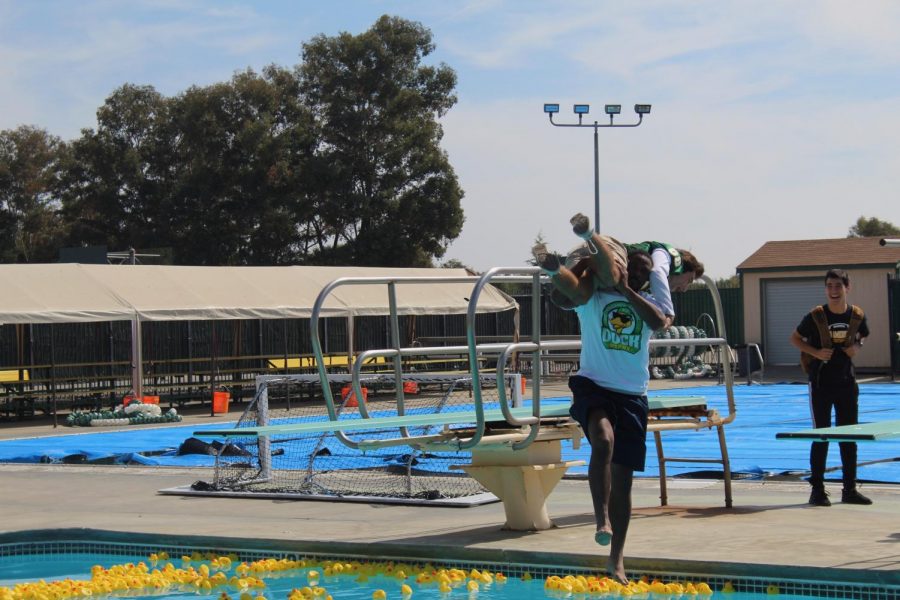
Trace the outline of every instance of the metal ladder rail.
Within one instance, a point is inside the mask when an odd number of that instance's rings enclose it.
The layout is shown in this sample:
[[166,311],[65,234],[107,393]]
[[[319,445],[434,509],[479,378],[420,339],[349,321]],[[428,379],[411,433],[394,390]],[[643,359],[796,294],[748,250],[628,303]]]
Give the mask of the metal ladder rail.
[[[666,473],[665,466],[667,462],[690,462],[721,463],[723,468],[723,478],[726,508],[731,508],[733,503],[730,461],[726,444],[724,427],[736,418],[736,407],[733,390],[734,384],[734,374],[732,369],[730,348],[726,342],[720,345],[728,409],[728,415],[712,425],[716,427],[720,451],[721,459],[704,459],[677,457],[666,457],[663,449],[661,431],[654,431],[654,437],[657,451],[660,473],[661,491],[660,495],[661,505],[667,505]],[[719,335],[723,341],[727,339],[726,329],[723,310],[720,296],[713,280],[708,276],[704,275],[701,279],[712,295]]]
[[[484,273],[477,282],[471,294],[467,313],[466,336],[469,353],[469,362],[473,380],[473,393],[476,409],[480,411],[482,403],[479,372],[480,368],[477,359],[478,346],[475,332],[477,304],[483,289],[495,278],[501,278],[505,281],[516,282],[530,282],[532,286],[532,364],[540,364],[541,281],[548,279],[539,267],[495,267]],[[530,445],[536,438],[540,429],[540,376],[533,373],[532,386],[532,417],[525,419],[515,419],[511,414],[505,387],[505,363],[510,351],[505,351],[502,355],[504,368],[501,372],[498,358],[497,379],[499,402],[504,415],[511,424],[530,427],[529,435],[523,440],[513,443],[512,449],[516,450]],[[472,448],[478,444],[484,433],[483,419],[479,419],[478,426],[472,438],[461,445],[461,449]]]
[[[328,375],[325,365],[318,324],[326,299],[337,287],[345,285],[388,285],[389,313],[393,348],[395,389],[398,416],[405,414],[405,404],[402,380],[402,363],[399,330],[398,310],[396,296],[396,286],[405,284],[438,283],[472,283],[473,277],[421,277],[351,277],[339,278],[329,283],[321,290],[314,303],[310,319],[310,338],[328,414],[331,420],[337,420],[337,415],[333,395],[328,384]],[[478,430],[484,432],[483,407],[481,403],[480,385],[476,370],[473,374],[473,389],[477,391],[474,395],[476,399],[475,410],[478,417]],[[339,431],[334,434],[344,444],[352,447],[354,442]],[[474,323],[475,308],[470,300],[468,313]],[[480,278],[475,287],[479,295],[483,286]],[[400,433],[405,437],[411,436],[403,426]],[[469,348],[470,362],[473,353]],[[359,386],[354,384],[355,392]],[[535,267],[532,271],[540,271]]]

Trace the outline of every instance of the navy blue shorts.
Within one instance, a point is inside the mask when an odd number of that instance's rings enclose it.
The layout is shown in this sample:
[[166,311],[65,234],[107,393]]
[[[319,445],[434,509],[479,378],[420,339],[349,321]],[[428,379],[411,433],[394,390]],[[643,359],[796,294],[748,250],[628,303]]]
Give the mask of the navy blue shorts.
[[649,407],[646,396],[629,394],[613,391],[599,386],[587,377],[576,375],[569,378],[569,386],[573,393],[573,403],[570,409],[570,415],[578,422],[589,441],[588,432],[589,415],[593,409],[601,409],[607,414],[614,431],[614,442],[612,462],[641,472],[645,469],[646,449],[646,437]]

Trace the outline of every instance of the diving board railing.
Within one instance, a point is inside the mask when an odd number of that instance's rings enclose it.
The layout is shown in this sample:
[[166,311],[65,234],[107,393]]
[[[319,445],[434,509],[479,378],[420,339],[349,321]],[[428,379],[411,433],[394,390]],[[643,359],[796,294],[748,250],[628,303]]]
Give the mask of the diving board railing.
[[[343,445],[360,450],[402,445],[431,450],[471,450],[474,464],[463,466],[502,499],[525,493],[526,488],[542,489],[537,505],[530,508],[524,522],[547,524],[541,515],[544,500],[560,476],[559,441],[568,437],[577,445],[581,433],[560,406],[542,407],[539,369],[532,370],[532,407],[526,410],[512,404],[507,383],[508,365],[514,353],[531,352],[533,364],[539,364],[543,353],[550,350],[581,350],[581,340],[540,340],[540,285],[548,281],[537,267],[493,268],[476,280],[467,305],[467,345],[401,348],[397,287],[409,284],[471,283],[472,277],[413,277],[339,278],[322,288],[311,313],[311,340],[327,414],[327,422],[270,426],[265,411],[259,411],[256,428],[238,428],[230,436],[259,436],[260,457],[268,457],[268,436],[303,431],[331,432]],[[724,318],[718,291],[710,278],[701,278],[712,292],[720,337],[689,340],[651,340],[651,346],[693,345],[712,346],[720,350],[728,402],[728,413],[723,416],[707,407],[704,398],[651,398],[651,419],[648,429],[654,433],[659,461],[662,505],[667,503],[665,464],[672,462],[715,462],[723,465],[726,506],[732,506],[729,462],[723,428],[736,417],[730,349],[726,343]],[[328,295],[342,285],[387,285],[392,348],[361,351],[352,364],[351,385],[359,406],[359,418],[339,418],[319,337],[319,319]],[[447,412],[429,415],[407,415],[404,394],[403,358],[453,352],[468,357],[473,409],[465,413]],[[474,331],[479,298],[487,285],[496,281],[532,284],[532,332],[530,341],[497,344],[479,344]],[[396,404],[396,417],[371,417],[362,390],[362,365],[375,356],[390,359]],[[675,430],[693,430],[716,427],[718,432],[722,458],[712,459],[665,457],[660,433]],[[495,357],[499,410],[484,409],[481,360],[485,357]],[[519,473],[516,485],[505,483],[499,493],[483,482],[480,476],[496,467],[499,471],[513,466]],[[353,439],[349,431],[378,428],[398,430],[398,436],[374,439]],[[444,426],[439,434],[413,436],[408,429],[423,424]],[[491,422],[505,422],[509,427],[486,427]],[[224,432],[205,431],[196,434],[208,436]],[[471,424],[454,430],[451,425]],[[258,388],[267,384],[258,380]]]
[[[391,341],[392,348],[361,353],[354,359],[352,388],[359,402],[360,413],[366,416],[367,412],[359,380],[361,373],[360,365],[368,358],[379,356],[392,359],[397,416],[402,417],[406,412],[403,385],[403,358],[412,355],[446,354],[452,350],[468,356],[476,424],[475,432],[472,437],[459,442],[457,449],[466,450],[477,446],[484,434],[485,425],[479,356],[501,352],[504,344],[478,345],[475,336],[475,322],[479,297],[490,281],[502,271],[504,282],[532,283],[532,297],[540,299],[541,271],[536,267],[493,269],[479,278],[467,277],[350,277],[335,279],[321,290],[313,306],[310,327],[311,343],[322,385],[323,396],[330,420],[338,419],[333,395],[327,383],[328,375],[324,362],[318,322],[328,296],[338,287],[348,285],[387,285]],[[397,286],[415,284],[470,283],[475,279],[475,285],[467,305],[467,347],[428,347],[402,348],[399,330],[399,309],[397,299]],[[536,400],[533,404],[535,424],[539,422],[539,377],[534,377],[533,389]],[[509,400],[498,376],[498,390],[502,407],[508,407]],[[345,445],[355,448],[355,442],[338,430],[334,435]],[[532,308],[532,322],[540,323],[540,306],[538,301]],[[400,427],[401,438],[412,439],[406,427]],[[539,330],[532,334],[532,341],[539,342]],[[539,359],[539,350],[534,359]],[[395,442],[385,441],[386,445]]]
[[[397,417],[406,415],[403,387],[402,359],[410,356],[454,352],[467,352],[471,377],[475,426],[465,438],[451,439],[409,435],[407,427],[400,425],[398,438],[364,442],[365,448],[404,444],[435,449],[471,450],[484,442],[486,422],[482,397],[480,356],[497,354],[497,388],[501,413],[505,421],[515,427],[527,428],[527,433],[505,434],[503,441],[514,451],[525,449],[537,439],[541,429],[542,416],[539,373],[533,370],[531,415],[514,415],[506,387],[506,372],[509,359],[516,352],[532,352],[533,364],[540,364],[542,353],[548,350],[580,350],[580,340],[564,341],[541,341],[540,336],[540,285],[547,280],[538,267],[498,267],[488,271],[478,278],[469,299],[467,314],[466,346],[401,348],[396,293],[397,285],[417,283],[449,283],[470,282],[473,278],[406,278],[344,278],[335,280],[321,291],[313,308],[311,320],[311,340],[321,379],[324,398],[331,419],[336,419],[337,415],[324,364],[318,330],[318,318],[327,297],[334,289],[342,285],[388,285],[392,348],[361,352],[354,361],[352,386],[359,403],[360,414],[365,418],[368,414],[361,388],[362,364],[373,357],[393,358]],[[713,281],[705,275],[701,279],[712,295],[720,337],[689,340],[651,340],[651,346],[693,345],[715,347],[720,353],[729,411],[725,416],[696,403],[689,407],[674,407],[656,411],[648,428],[654,434],[660,466],[662,505],[667,504],[665,464],[677,462],[717,463],[722,465],[725,484],[726,506],[732,506],[730,472],[724,428],[736,418],[730,348],[727,343],[725,323],[720,296]],[[484,288],[494,281],[532,283],[532,333],[530,341],[507,344],[478,344],[475,332],[475,320],[479,300]],[[718,431],[721,459],[665,457],[660,433],[673,430],[694,430],[715,427]],[[334,433],[341,442],[353,448],[360,448],[360,442],[352,439],[339,429]]]

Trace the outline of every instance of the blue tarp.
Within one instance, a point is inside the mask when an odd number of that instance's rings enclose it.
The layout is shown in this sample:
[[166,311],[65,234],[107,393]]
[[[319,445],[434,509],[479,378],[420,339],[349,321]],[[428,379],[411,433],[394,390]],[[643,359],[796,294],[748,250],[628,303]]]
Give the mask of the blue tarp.
[[[738,412],[736,420],[726,427],[726,438],[733,471],[751,477],[772,476],[791,473],[804,474],[808,468],[809,442],[774,439],[777,432],[810,428],[807,389],[806,385],[776,384],[767,385],[738,386],[734,388]],[[97,461],[167,466],[213,466],[215,457],[199,454],[176,456],[177,449],[194,431],[222,427],[222,423],[204,425],[186,425],[161,427],[137,426],[124,431],[106,432],[81,432],[65,435],[0,441],[0,462],[34,463],[41,462],[62,462],[68,457],[93,462]],[[859,480],[900,483],[900,444],[893,442],[859,443]],[[900,384],[862,384],[860,388],[860,422],[900,419]],[[663,439],[666,456],[715,458],[719,456],[718,439],[714,431],[665,432]],[[327,462],[354,460],[357,468],[395,463],[403,465],[409,449],[393,448],[364,454],[351,450],[330,436],[325,441],[330,456],[317,458],[317,469],[327,469]],[[727,403],[724,386],[704,386],[652,392],[656,395],[703,395],[710,405],[726,415]],[[722,472],[719,465],[669,463],[666,468],[671,476],[696,472]],[[564,460],[589,459],[589,445],[585,442],[577,452],[569,444],[563,445]],[[654,447],[650,439],[644,477],[658,476],[658,465]],[[827,466],[840,467],[840,461],[837,447],[833,443]],[[273,459],[275,469],[285,465],[295,457],[276,455]],[[840,479],[840,468],[827,476]],[[430,469],[425,458],[417,468]],[[585,467],[570,471],[587,473]]]

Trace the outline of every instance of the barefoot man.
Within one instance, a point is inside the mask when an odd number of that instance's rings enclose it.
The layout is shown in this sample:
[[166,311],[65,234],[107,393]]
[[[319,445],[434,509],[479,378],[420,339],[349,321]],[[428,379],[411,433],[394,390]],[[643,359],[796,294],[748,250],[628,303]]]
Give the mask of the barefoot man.
[[[555,287],[573,302],[581,327],[582,346],[579,372],[570,378],[569,385],[573,393],[572,415],[580,424],[591,445],[589,481],[596,521],[595,541],[601,545],[610,545],[607,569],[610,576],[622,583],[627,582],[624,565],[624,546],[631,515],[631,490],[634,470],[644,471],[648,406],[646,392],[649,381],[649,340],[653,331],[666,325],[665,317],[653,298],[634,291],[623,260],[618,260],[603,236],[593,234],[590,240],[595,250],[591,257],[591,272],[578,277],[559,263],[558,257],[541,244],[532,249],[538,265],[549,274]],[[612,288],[598,288],[597,280],[612,284]]]

